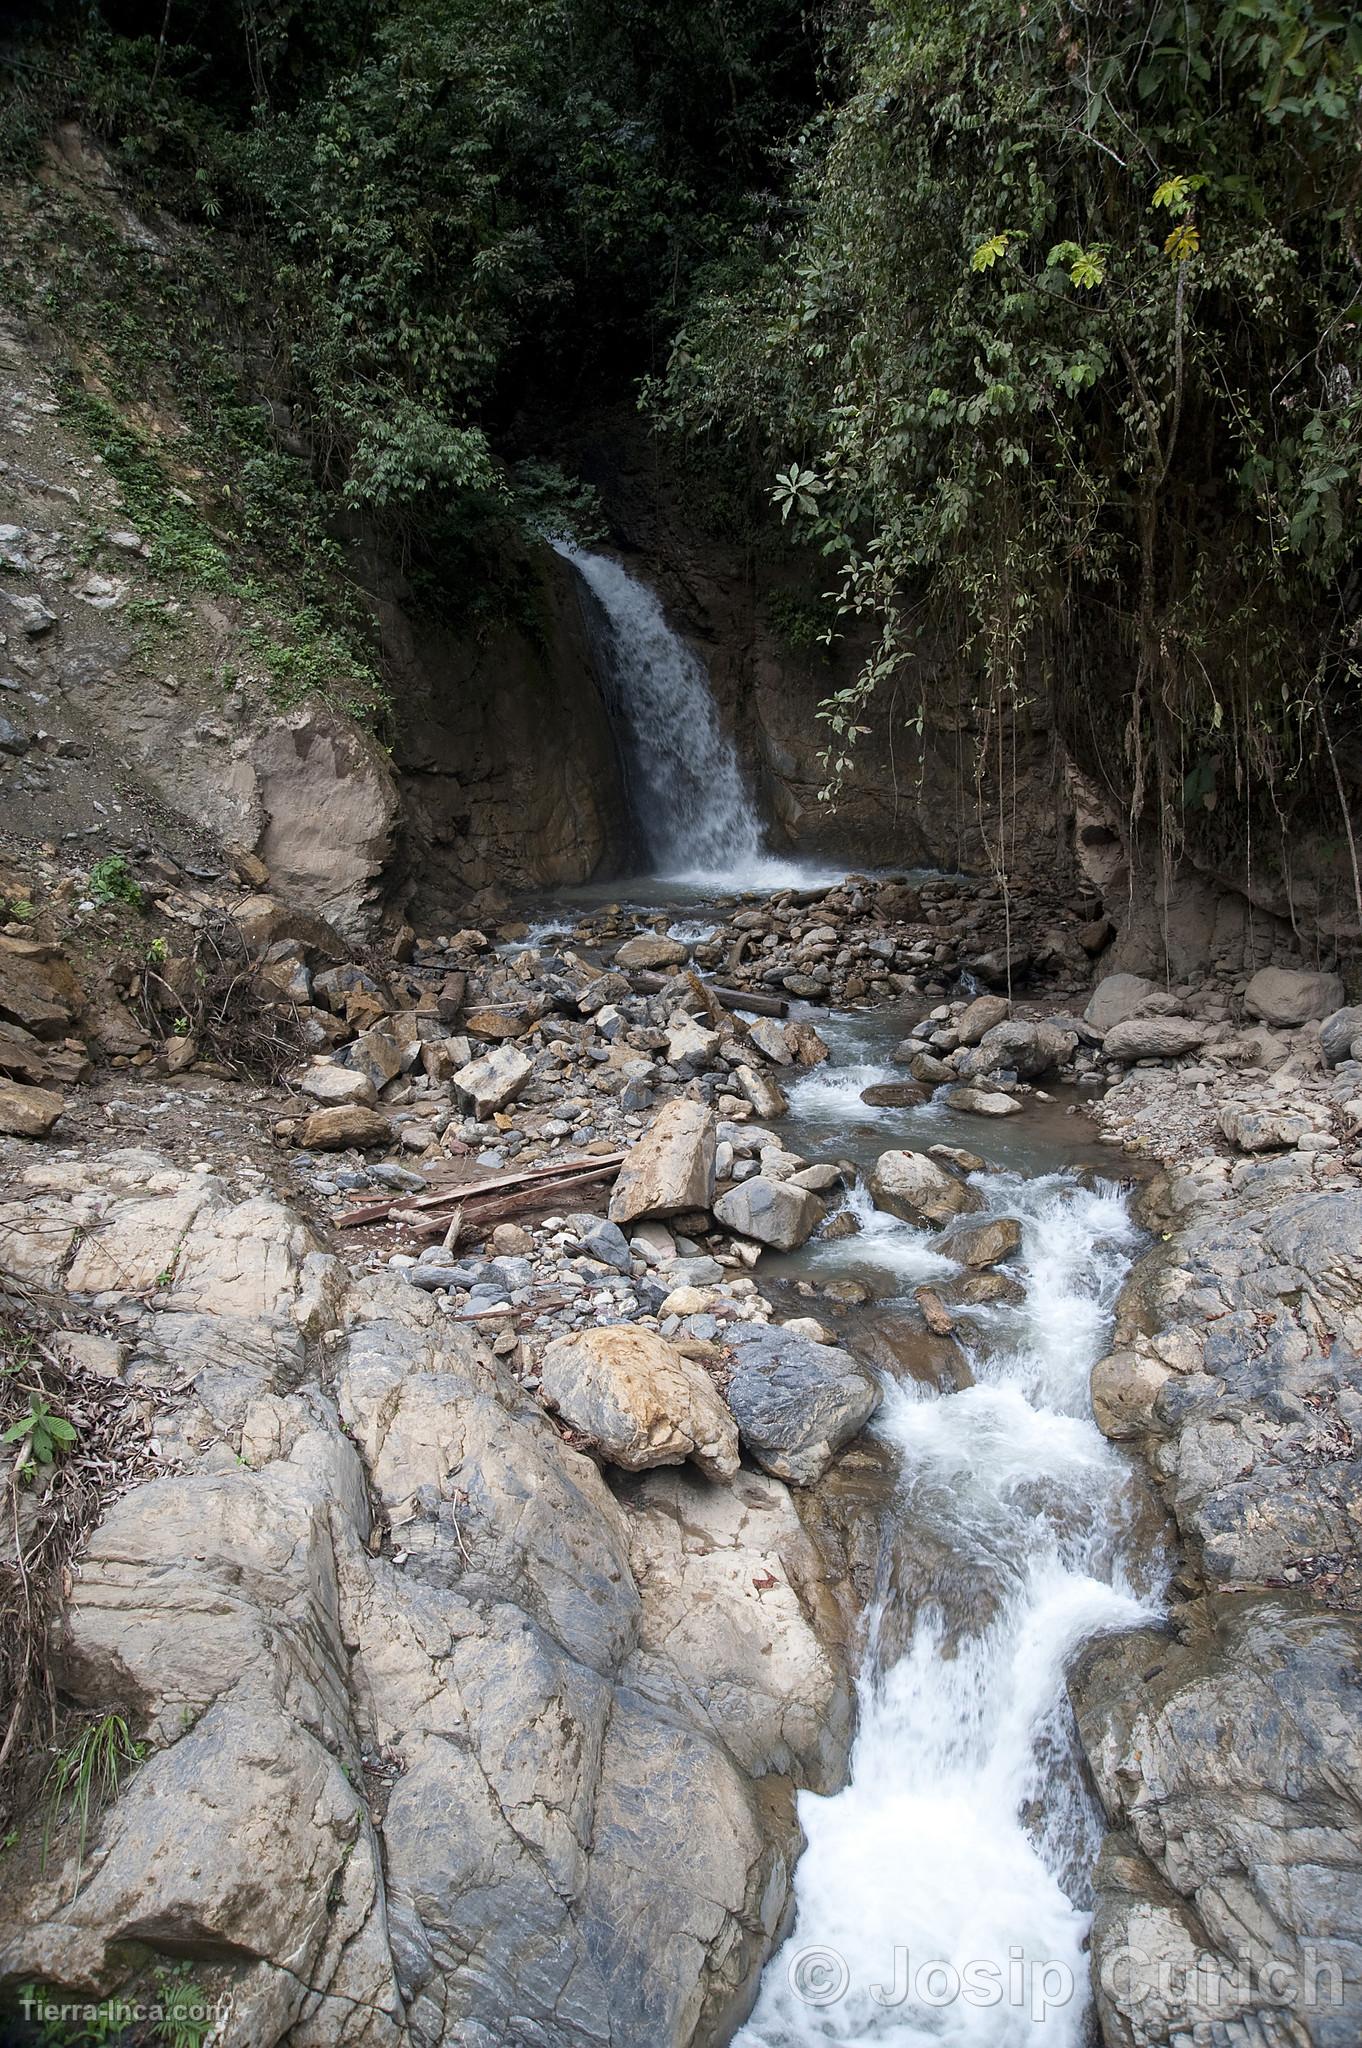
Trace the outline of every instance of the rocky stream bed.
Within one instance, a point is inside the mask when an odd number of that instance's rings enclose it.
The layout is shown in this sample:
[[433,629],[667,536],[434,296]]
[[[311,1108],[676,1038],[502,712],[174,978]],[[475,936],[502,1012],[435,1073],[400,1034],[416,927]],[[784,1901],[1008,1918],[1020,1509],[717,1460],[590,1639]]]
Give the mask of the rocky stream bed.
[[[66,886],[54,857],[24,883],[40,914],[0,931],[0,1271],[38,1379],[79,1420],[93,1503],[50,1602],[57,1725],[35,1716],[4,1842],[0,1975],[22,2041],[21,1998],[142,1996],[162,1966],[190,1967],[224,2042],[557,2048],[894,2042],[1113,2047],[1353,2048],[1362,2032],[1357,1437],[1362,1417],[1362,1022],[1335,975],[1283,964],[1166,987],[1089,968],[1104,939],[1086,901],[1016,903],[962,878],[852,878],[704,902],[588,898],[363,955],[267,893],[268,875],[149,877],[155,964],[92,972],[90,939],[113,917]],[[288,1054],[269,1087],[234,1076],[220,1020],[184,1006],[206,932]],[[41,1793],[46,1762],[92,1717],[117,1714],[137,1751],[86,1825]],[[20,1477],[21,1440],[7,1484],[18,1559],[55,1474]]]

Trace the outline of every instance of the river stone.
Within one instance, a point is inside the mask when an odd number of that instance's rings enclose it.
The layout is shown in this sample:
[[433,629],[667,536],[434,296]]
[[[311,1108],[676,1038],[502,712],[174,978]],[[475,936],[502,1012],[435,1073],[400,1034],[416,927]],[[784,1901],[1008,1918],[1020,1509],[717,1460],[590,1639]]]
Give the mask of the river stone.
[[1357,1055],[1352,1052],[1353,1044],[1362,1037],[1362,1006],[1355,1005],[1334,1011],[1321,1022],[1319,1033],[1321,1048],[1326,1066],[1332,1068]]
[[735,1078],[739,1088],[759,1117],[765,1120],[775,1119],[785,1115],[788,1107],[784,1094],[775,1082],[749,1065],[743,1064],[737,1068]]
[[925,1090],[920,1084],[907,1082],[874,1083],[861,1091],[861,1100],[871,1107],[911,1107],[922,1103],[925,1099]]
[[963,1076],[974,1077],[1005,1070],[1012,1070],[1022,1079],[1038,1079],[1053,1073],[1071,1058],[1077,1045],[1077,1034],[1048,1021],[1036,1022],[1019,1019],[1011,1019],[989,1029],[975,1049],[955,1061],[957,1071]]
[[1013,1255],[1020,1247],[1022,1240],[1022,1227],[1015,1218],[997,1218],[955,1230],[939,1247],[945,1255],[970,1268],[981,1269],[997,1265]]
[[969,1047],[976,1046],[990,1029],[1002,1023],[1009,1017],[1011,1006],[1007,998],[1001,995],[984,994],[975,998],[964,1011],[956,1028],[960,1045]]
[[65,1100],[59,1093],[45,1088],[24,1085],[0,1078],[0,1134],[31,1138],[43,1137],[47,1134],[65,1109]]
[[814,1343],[776,1325],[749,1325],[731,1331],[732,1370],[726,1394],[744,1445],[767,1471],[795,1485],[812,1485],[823,1475],[838,1450],[860,1431],[881,1400],[880,1387],[872,1374],[842,1349]]
[[761,1018],[748,1027],[747,1039],[762,1055],[778,1065],[785,1066],[793,1064],[794,1054],[787,1039],[784,1027],[775,1019]]
[[937,1056],[924,1051],[917,1051],[910,1060],[910,1070],[917,1081],[927,1087],[933,1087],[948,1083],[954,1078],[953,1069]]
[[623,1225],[642,1217],[658,1217],[710,1208],[714,1198],[716,1137],[714,1117],[704,1104],[682,1097],[669,1102],[657,1113],[641,1138],[631,1147],[623,1163],[609,1203],[609,1219]]
[[533,1060],[518,1047],[502,1044],[459,1069],[452,1077],[452,1085],[459,1104],[468,1113],[480,1120],[486,1119],[515,1099],[525,1087],[534,1072]]
[[369,1149],[390,1144],[394,1135],[389,1119],[375,1109],[356,1103],[318,1109],[306,1119],[298,1133],[298,1143],[307,1150]]
[[708,1375],[682,1351],[654,1332],[630,1325],[606,1325],[553,1340],[546,1348],[539,1366],[543,1398],[569,1425],[593,1441],[609,1461],[629,1471],[680,1463],[690,1456],[710,1478],[729,1479],[738,1470],[737,1429]]
[[1314,1128],[1308,1118],[1298,1114],[1250,1108],[1228,1103],[1220,1108],[1218,1120],[1222,1134],[1239,1152],[1252,1153],[1291,1148]]
[[300,1091],[324,1106],[351,1104],[373,1105],[375,1100],[374,1084],[367,1075],[325,1059],[307,1068],[296,1077],[295,1084]]
[[1004,1117],[1020,1113],[1023,1105],[1016,1098],[999,1090],[986,1090],[970,1086],[949,1088],[944,1099],[948,1106],[963,1113],[994,1117]]
[[1104,1035],[1113,1028],[1137,1016],[1146,1000],[1159,993],[1156,984],[1142,976],[1129,973],[1117,973],[1103,978],[1097,985],[1084,1011],[1084,1020],[1095,1030]]
[[668,1062],[675,1067],[687,1060],[695,1067],[706,1067],[713,1062],[719,1050],[720,1040],[719,1034],[685,1013],[679,1013],[669,1022],[666,1054]]
[[684,943],[656,934],[639,934],[624,942],[616,951],[614,956],[617,966],[628,971],[653,970],[682,965],[688,960],[688,951]]
[[1260,970],[1250,979],[1244,994],[1245,1009],[1269,1024],[1296,1025],[1315,1019],[1323,1019],[1337,1011],[1344,998],[1343,982],[1336,974],[1268,967]]
[[719,1221],[737,1233],[778,1250],[789,1251],[804,1243],[827,1214],[825,1205],[814,1192],[791,1183],[758,1175],[734,1186],[714,1203],[714,1214]]
[[1167,1366],[1131,1351],[1119,1350],[1106,1355],[1091,1368],[1090,1389],[1094,1420],[1104,1435],[1115,1441],[1145,1435],[1156,1428],[1154,1405],[1171,1373]]
[[892,1149],[879,1156],[868,1182],[875,1205],[917,1226],[940,1226],[958,1215],[982,1208],[982,1197],[921,1153]]
[[1104,1056],[1126,1063],[1133,1063],[1143,1058],[1166,1059],[1181,1057],[1196,1051],[1206,1040],[1208,1027],[1199,1020],[1167,1016],[1131,1018],[1107,1030],[1103,1045]]

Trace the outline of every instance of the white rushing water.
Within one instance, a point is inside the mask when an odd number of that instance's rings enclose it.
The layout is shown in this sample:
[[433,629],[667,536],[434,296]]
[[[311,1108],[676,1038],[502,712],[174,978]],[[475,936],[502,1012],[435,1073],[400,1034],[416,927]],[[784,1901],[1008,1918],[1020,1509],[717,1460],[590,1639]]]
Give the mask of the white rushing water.
[[[975,1385],[945,1396],[904,1382],[890,1385],[876,1425],[902,1461],[893,1513],[905,1557],[945,1557],[939,1588],[889,1618],[895,1592],[887,1591],[871,1629],[849,1785],[833,1798],[801,1794],[798,1811],[809,1842],[797,1870],[795,1930],[770,1964],[739,2048],[818,2048],[827,2043],[933,2048],[1079,2048],[1087,2027],[1086,1914],[1081,1895],[1100,1834],[1073,1757],[1063,1688],[1066,1660],[1093,1633],[1133,1625],[1158,1610],[1132,1562],[1123,1462],[1090,1421],[1087,1386],[1136,1237],[1119,1193],[1059,1173],[1031,1179],[1009,1173],[977,1178],[991,1214],[1019,1217],[1024,1241],[1014,1265],[1028,1292],[995,1352],[972,1359]],[[880,1647],[892,1635],[905,1649],[891,1662]]]
[[734,889],[782,886],[838,878],[771,855],[732,741],[722,730],[704,664],[669,625],[658,597],[612,559],[554,540],[555,550],[573,565],[595,602],[588,612],[595,651],[621,737],[628,773],[630,804],[652,871],[672,881]]

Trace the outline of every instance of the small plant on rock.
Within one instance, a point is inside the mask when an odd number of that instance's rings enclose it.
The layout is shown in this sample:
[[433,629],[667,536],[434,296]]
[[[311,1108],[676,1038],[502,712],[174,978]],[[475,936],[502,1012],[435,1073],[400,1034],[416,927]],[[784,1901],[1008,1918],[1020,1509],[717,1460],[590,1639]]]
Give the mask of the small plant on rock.
[[109,855],[97,862],[91,870],[89,881],[89,893],[95,902],[106,905],[124,904],[139,909],[143,906],[143,891],[132,875],[126,860],[122,855]]
[[43,1396],[34,1393],[30,1398],[29,1412],[10,1425],[0,1436],[0,1445],[16,1444],[18,1448],[15,1455],[20,1476],[32,1479],[39,1467],[49,1466],[77,1441],[78,1432],[71,1422],[53,1410]]
[[111,1711],[90,1722],[54,1759],[43,1788],[48,1810],[43,1843],[44,1868],[53,1832],[64,1822],[75,1819],[79,1826],[75,1879],[71,1896],[75,1897],[91,1822],[101,1809],[114,1800],[128,1771],[143,1759],[147,1748],[132,1737],[125,1718]]

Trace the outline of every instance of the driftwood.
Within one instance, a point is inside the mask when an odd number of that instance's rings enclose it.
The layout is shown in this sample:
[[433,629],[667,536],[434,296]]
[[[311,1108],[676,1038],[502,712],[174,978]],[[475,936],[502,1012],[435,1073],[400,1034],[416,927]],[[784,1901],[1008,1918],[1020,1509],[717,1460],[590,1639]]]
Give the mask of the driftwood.
[[[789,1006],[787,998],[714,984],[706,984],[709,993],[722,1004],[734,1009],[741,1008],[760,1015],[781,1018],[787,1016]],[[629,975],[630,986],[636,994],[659,994],[674,977],[666,977],[651,971],[640,971]]]
[[[387,1201],[362,1205],[336,1219],[337,1227],[355,1227],[397,1216],[399,1220],[426,1221],[422,1212],[444,1210],[477,1201],[479,1197],[521,1192],[550,1197],[561,1188],[568,1191],[579,1182],[591,1182],[600,1178],[613,1178],[626,1156],[621,1152],[544,1164],[533,1168],[505,1170],[478,1180],[456,1183],[413,1198],[395,1195]],[[443,1232],[449,1219],[447,1215],[439,1219],[438,1229]]]
[[411,1224],[416,1240],[443,1238],[446,1249],[454,1249],[460,1236],[475,1226],[480,1229],[523,1213],[548,1206],[559,1194],[569,1194],[615,1178],[619,1169],[616,1163],[589,1173],[582,1173],[565,1180],[547,1181],[518,1190],[491,1195],[480,1201],[466,1200],[460,1203],[451,1218],[393,1210],[393,1220]]

